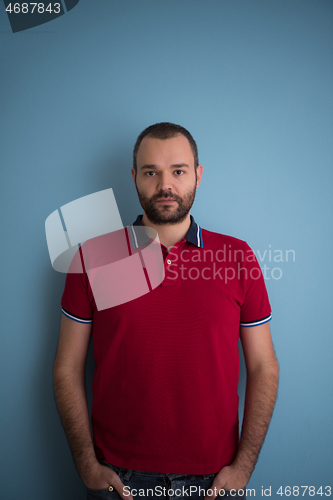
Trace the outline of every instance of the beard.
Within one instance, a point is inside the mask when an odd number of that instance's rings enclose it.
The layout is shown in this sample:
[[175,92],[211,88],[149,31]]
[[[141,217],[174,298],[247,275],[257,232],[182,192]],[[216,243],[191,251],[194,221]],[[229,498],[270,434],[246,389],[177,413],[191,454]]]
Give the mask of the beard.
[[[186,194],[182,197],[167,191],[162,190],[158,193],[149,198],[139,192],[138,188],[136,187],[140,203],[147,216],[149,221],[155,224],[176,224],[184,221],[192,206],[195,198],[196,190],[195,185],[193,189],[188,190]],[[176,201],[178,205],[176,208],[172,205],[161,205],[159,206],[155,203],[162,198],[168,198]]]

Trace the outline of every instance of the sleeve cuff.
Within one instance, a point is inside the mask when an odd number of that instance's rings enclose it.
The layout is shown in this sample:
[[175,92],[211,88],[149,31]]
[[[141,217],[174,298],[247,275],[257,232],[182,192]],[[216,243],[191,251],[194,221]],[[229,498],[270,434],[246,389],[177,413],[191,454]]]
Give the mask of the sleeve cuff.
[[81,323],[85,323],[87,324],[92,323],[93,319],[91,318],[84,318],[74,315],[63,308],[61,309],[62,313],[67,317],[73,320]]
[[265,317],[255,321],[247,322],[240,322],[240,326],[245,327],[250,327],[257,326],[261,325],[270,321],[272,317],[270,313],[269,315]]

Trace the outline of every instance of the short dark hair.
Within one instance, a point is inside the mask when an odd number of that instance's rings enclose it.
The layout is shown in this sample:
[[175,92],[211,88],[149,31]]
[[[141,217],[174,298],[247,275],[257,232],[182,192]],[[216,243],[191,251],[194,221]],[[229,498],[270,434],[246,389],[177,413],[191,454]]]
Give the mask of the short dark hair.
[[133,166],[136,173],[137,171],[137,164],[136,160],[139,147],[144,137],[148,136],[154,138],[164,140],[172,138],[180,134],[185,136],[188,140],[190,144],[193,153],[194,159],[194,166],[196,171],[199,163],[198,156],[198,151],[196,143],[189,131],[183,127],[179,125],[173,123],[167,122],[160,122],[162,123],[157,123],[148,127],[144,130],[141,133],[138,137],[134,147],[133,154]]

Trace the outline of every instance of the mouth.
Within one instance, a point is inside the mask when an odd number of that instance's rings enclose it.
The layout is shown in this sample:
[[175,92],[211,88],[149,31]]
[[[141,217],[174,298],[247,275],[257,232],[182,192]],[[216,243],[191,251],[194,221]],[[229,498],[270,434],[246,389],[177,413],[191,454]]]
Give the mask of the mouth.
[[175,202],[175,200],[168,198],[161,198],[157,200],[157,203],[167,204],[171,204]]

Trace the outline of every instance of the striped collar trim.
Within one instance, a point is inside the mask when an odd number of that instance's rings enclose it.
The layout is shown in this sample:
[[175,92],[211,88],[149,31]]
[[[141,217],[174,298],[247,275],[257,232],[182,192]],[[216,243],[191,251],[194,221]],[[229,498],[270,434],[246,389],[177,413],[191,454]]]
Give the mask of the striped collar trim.
[[[189,229],[185,236],[186,241],[191,243],[200,248],[203,248],[203,244],[202,231],[201,227],[196,223],[192,215],[190,215],[191,224]],[[140,235],[135,233],[134,226],[142,226],[141,221],[143,215],[139,215],[131,227],[131,233],[133,246],[136,248],[141,245],[148,241],[148,237],[143,242],[142,234],[140,231]]]

